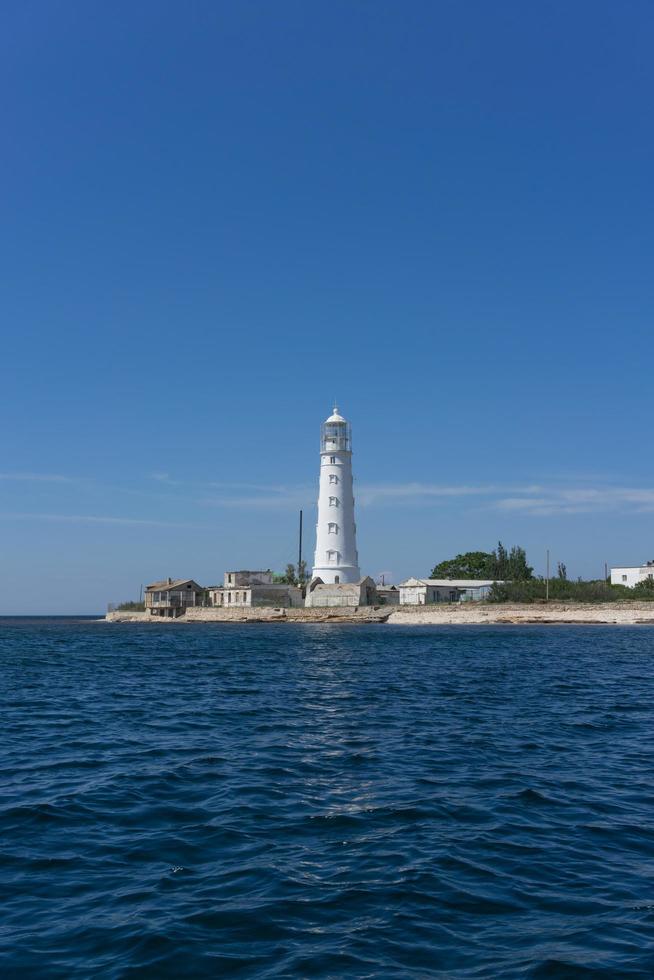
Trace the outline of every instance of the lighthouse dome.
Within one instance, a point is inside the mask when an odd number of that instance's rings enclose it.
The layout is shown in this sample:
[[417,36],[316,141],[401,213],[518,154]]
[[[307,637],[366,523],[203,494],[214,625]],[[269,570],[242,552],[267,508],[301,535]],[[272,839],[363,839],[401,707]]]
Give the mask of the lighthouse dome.
[[337,405],[334,405],[333,414],[325,421],[328,423],[345,423],[346,421],[339,413]]

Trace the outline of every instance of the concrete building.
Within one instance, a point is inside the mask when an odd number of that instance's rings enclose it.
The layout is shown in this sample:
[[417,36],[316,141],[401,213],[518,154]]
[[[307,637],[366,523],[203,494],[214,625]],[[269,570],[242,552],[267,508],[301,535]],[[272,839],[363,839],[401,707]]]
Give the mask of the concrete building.
[[648,578],[650,579],[654,578],[654,561],[649,561],[639,566],[621,566],[611,567],[611,585],[624,585],[631,588]]
[[317,576],[307,587],[305,605],[309,607],[353,607],[375,605],[377,596],[375,583],[371,577],[365,577],[356,582],[349,583],[335,582],[325,583]]
[[356,527],[354,519],[354,498],[353,493],[351,427],[334,406],[333,414],[321,425],[320,450],[320,472],[316,545],[312,577],[322,579],[321,584],[356,584],[361,580],[356,543]]
[[183,614],[188,606],[201,605],[204,599],[205,590],[193,580],[174,580],[170,578],[146,586],[144,600],[146,610],[150,615],[174,618]]
[[376,589],[377,595],[377,599],[380,604],[391,605],[396,605],[400,603],[400,591],[398,587],[394,585],[383,585],[377,584]]
[[479,601],[487,598],[493,584],[493,580],[447,580],[410,578],[399,585],[400,597],[400,605],[423,605],[444,602],[454,602]]
[[273,576],[271,571],[240,571],[224,573],[224,586],[213,586],[208,589],[210,606],[229,608],[250,607],[261,607],[265,606],[279,608],[302,607],[304,603],[303,590],[298,587],[283,583],[279,584],[273,583]]

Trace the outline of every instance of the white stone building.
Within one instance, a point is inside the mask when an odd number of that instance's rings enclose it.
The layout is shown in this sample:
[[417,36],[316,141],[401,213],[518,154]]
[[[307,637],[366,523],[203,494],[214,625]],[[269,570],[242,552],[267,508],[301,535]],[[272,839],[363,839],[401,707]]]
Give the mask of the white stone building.
[[322,424],[320,444],[320,472],[316,545],[312,577],[321,579],[323,584],[351,584],[361,581],[356,543],[356,527],[354,517],[354,506],[352,464],[351,427],[334,406],[333,414]]
[[611,585],[624,585],[631,588],[648,578],[650,579],[654,578],[654,561],[650,561],[638,566],[619,566],[611,567]]
[[487,598],[493,584],[493,580],[447,580],[411,578],[399,584],[400,605],[423,605],[444,602],[454,602],[479,601]]
[[225,572],[223,586],[213,586],[208,588],[210,606],[226,608],[272,607],[277,608],[302,607],[304,605],[303,592],[301,588],[285,583],[273,583],[273,574],[269,571],[243,571]]

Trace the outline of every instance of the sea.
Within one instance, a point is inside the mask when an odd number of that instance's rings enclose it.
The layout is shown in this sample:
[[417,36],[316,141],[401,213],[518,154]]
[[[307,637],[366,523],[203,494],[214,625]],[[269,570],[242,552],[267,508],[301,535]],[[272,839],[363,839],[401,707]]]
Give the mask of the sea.
[[0,618],[0,977],[7,978],[462,978],[650,978],[654,976],[654,629],[647,627],[560,626],[408,627],[317,624],[113,624],[81,618],[36,619]]

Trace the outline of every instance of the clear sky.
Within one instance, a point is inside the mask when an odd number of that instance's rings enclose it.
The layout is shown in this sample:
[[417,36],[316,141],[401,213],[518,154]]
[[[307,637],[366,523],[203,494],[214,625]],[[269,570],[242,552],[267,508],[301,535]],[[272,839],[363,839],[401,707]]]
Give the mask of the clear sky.
[[360,558],[364,572],[400,580],[460,551],[520,543],[541,573],[547,546],[573,576],[601,575],[604,562],[631,563],[654,557],[654,481],[652,477],[653,149],[654,9],[650,0],[558,0],[542,3],[444,0],[289,2],[23,0],[3,6],[0,36],[1,121],[0,186],[0,386],[4,411],[0,480],[0,613],[102,612],[107,601],[138,596],[140,584],[169,575],[215,584],[226,568],[283,566],[295,557],[298,508],[306,511],[306,558],[312,559],[319,426],[335,399],[353,426]]

